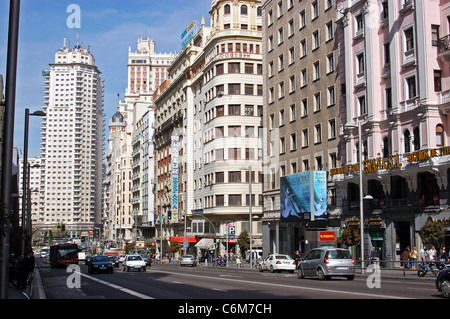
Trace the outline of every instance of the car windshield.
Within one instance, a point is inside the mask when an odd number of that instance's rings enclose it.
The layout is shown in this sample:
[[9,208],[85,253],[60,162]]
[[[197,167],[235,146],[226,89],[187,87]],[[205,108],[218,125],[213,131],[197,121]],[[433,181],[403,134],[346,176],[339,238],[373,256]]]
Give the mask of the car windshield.
[[328,251],[326,255],[326,258],[331,259],[350,259],[352,258],[350,252],[346,250],[331,250],[333,251]]
[[186,255],[181,258],[193,258],[193,256],[191,255]]
[[91,259],[95,262],[108,261],[109,261],[109,258],[105,256],[96,256]]
[[292,260],[292,258],[290,256],[286,255],[279,255],[274,257],[277,259],[280,260]]
[[142,260],[142,257],[140,256],[129,256],[128,259],[129,260],[131,261]]

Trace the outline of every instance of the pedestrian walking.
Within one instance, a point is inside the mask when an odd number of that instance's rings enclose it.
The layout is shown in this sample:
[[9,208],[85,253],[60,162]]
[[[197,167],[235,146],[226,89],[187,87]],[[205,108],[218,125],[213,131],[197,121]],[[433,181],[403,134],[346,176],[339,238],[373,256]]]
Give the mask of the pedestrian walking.
[[440,259],[442,262],[446,262],[448,259],[448,255],[446,251],[446,247],[444,246],[443,245],[440,255]]
[[430,261],[433,262],[435,261],[437,256],[437,252],[434,245],[433,245],[431,249],[428,252]]
[[379,254],[377,249],[373,246],[371,251],[370,254],[370,264],[373,264],[379,260]]
[[236,262],[237,268],[241,268],[241,257],[238,253],[236,256]]
[[411,265],[413,270],[417,269],[416,268],[416,263],[418,255],[417,248],[415,247],[413,247],[413,249],[410,254]]
[[300,252],[297,250],[295,253],[294,260],[295,258],[295,263],[296,267],[297,267],[300,261]]
[[407,247],[406,249],[405,247],[404,251],[401,256],[401,262],[404,268],[404,269],[408,269],[409,268],[408,266],[409,262],[410,254]]

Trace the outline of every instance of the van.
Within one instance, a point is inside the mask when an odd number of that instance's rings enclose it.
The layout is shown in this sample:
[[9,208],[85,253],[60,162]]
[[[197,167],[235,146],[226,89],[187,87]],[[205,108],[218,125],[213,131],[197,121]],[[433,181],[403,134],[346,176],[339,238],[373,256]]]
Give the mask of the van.
[[[253,260],[262,260],[262,250],[260,249],[255,249],[251,250],[253,251]],[[247,251],[247,257],[246,259],[248,263],[250,259],[250,253],[251,252]]]

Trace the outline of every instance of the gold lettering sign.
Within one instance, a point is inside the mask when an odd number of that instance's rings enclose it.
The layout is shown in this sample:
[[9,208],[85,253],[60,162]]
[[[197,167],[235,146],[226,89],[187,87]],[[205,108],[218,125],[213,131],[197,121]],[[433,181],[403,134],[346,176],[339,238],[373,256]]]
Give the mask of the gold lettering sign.
[[[395,155],[390,154],[387,158],[379,157],[372,159],[364,160],[362,163],[362,173],[370,173],[375,172],[381,170],[386,170],[398,168],[402,167],[398,153]],[[405,154],[408,163],[413,163],[427,160],[431,158],[446,156],[450,155],[450,146],[445,146],[445,147],[423,150],[421,150]],[[334,168],[329,170],[330,176],[359,172],[359,164],[351,164],[338,168]]]

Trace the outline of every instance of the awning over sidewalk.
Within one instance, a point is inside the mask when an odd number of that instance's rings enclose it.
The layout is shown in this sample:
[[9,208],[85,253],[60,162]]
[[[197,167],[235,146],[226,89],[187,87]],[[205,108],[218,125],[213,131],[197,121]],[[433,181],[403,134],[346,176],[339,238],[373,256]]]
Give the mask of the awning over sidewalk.
[[195,237],[169,237],[169,242],[176,241],[176,242],[183,243],[184,239],[187,238],[189,244],[190,243],[196,243],[197,241]]
[[194,246],[201,249],[214,249],[214,245],[213,240],[212,238],[203,238]]

